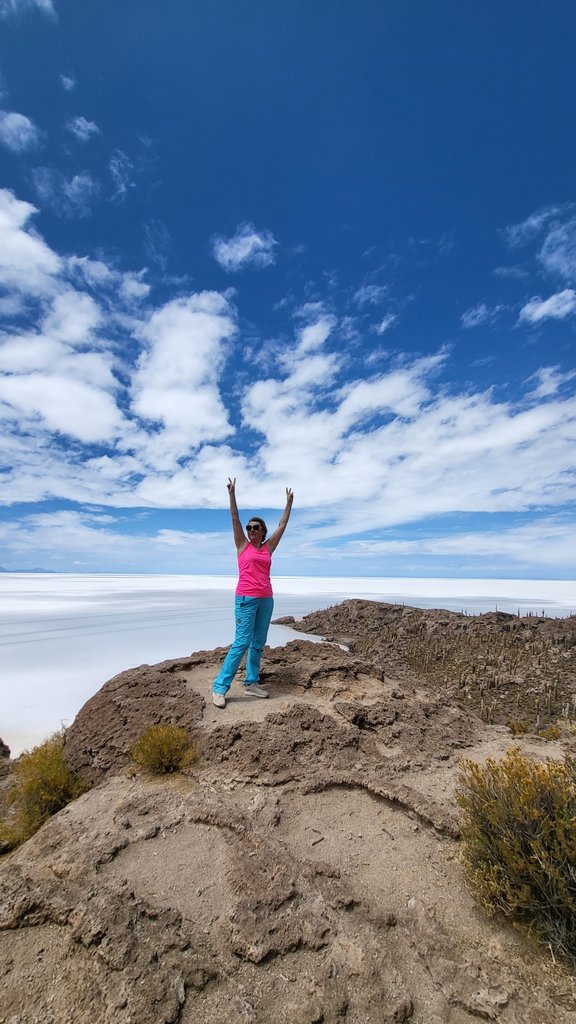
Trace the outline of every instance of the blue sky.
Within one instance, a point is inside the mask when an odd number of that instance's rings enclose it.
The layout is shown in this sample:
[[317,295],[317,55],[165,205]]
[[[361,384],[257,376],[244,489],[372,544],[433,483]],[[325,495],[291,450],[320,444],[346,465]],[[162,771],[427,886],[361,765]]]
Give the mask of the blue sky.
[[576,9],[571,0],[479,0],[459,5],[447,0],[180,1],[0,0],[0,566],[78,571],[235,572],[227,510],[226,478],[236,476],[239,505],[248,514],[260,511],[274,525],[288,484],[296,493],[292,523],[274,559],[277,575],[575,577],[574,500],[576,489],[576,139],[574,135]]

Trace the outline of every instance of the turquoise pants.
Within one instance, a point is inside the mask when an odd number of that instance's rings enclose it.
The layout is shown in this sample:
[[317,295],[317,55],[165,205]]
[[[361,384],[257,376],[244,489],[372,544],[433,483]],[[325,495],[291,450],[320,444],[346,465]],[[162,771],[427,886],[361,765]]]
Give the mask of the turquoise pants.
[[219,673],[213,685],[213,692],[223,694],[229,690],[243,657],[247,650],[245,687],[259,682],[260,674],[260,664],[263,648],[265,644],[274,604],[272,597],[259,598],[242,596],[235,596],[235,616],[236,630],[234,642],[230,648]]

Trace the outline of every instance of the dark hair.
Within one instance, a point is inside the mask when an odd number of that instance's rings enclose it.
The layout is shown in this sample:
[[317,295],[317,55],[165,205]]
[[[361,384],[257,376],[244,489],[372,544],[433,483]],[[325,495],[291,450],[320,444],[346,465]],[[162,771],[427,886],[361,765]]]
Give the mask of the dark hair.
[[263,532],[262,539],[263,540],[265,539],[267,532],[267,527],[265,521],[261,517],[257,516],[251,516],[248,522],[256,522],[260,524]]

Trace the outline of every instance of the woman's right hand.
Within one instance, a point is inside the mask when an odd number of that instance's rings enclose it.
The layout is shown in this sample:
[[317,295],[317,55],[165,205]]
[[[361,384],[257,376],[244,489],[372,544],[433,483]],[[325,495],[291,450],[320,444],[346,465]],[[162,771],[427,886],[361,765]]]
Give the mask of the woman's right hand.
[[228,490],[230,496],[233,496],[235,494],[235,490],[236,478],[228,478],[227,490]]

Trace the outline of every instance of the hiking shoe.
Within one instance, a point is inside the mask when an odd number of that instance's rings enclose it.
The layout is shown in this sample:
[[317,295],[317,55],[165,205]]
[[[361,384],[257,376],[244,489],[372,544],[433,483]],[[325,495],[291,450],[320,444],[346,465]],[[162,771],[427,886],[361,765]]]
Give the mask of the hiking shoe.
[[258,698],[268,698],[270,693],[260,685],[256,683],[248,685],[244,684],[243,687],[244,693],[250,696]]
[[212,692],[212,701],[214,705],[218,708],[225,708],[226,704],[226,700],[224,695],[220,693]]

